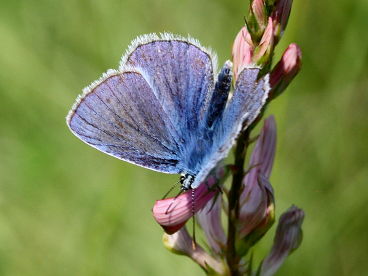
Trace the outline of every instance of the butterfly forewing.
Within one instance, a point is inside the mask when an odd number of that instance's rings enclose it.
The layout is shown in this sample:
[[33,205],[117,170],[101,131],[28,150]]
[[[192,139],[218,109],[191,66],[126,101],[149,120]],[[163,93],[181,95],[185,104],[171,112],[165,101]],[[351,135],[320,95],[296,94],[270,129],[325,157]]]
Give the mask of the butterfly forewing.
[[88,90],[75,106],[68,117],[68,124],[73,133],[85,142],[98,149],[117,158],[128,161],[141,166],[168,173],[178,173],[182,171],[180,164],[179,147],[177,143],[178,137],[175,129],[157,99],[150,86],[139,72],[115,72],[104,78],[96,85]]
[[195,137],[200,129],[200,123],[204,116],[207,110],[214,86],[213,67],[216,58],[211,56],[210,52],[202,47],[194,41],[180,40],[166,35],[160,40],[156,40],[145,42],[144,37],[137,45],[132,52],[128,53],[123,57],[121,66],[132,66],[141,70],[151,85],[157,98],[171,121],[181,135],[184,147],[189,144],[194,135]]

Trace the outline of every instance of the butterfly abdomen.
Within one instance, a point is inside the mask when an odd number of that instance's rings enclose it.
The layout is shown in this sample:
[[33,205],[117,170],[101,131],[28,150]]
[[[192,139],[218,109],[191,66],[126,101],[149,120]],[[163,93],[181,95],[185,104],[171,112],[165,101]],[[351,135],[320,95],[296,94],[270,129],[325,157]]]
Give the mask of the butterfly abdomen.
[[226,105],[226,104],[231,86],[232,76],[231,67],[232,65],[230,61],[227,61],[224,65],[219,74],[210,103],[209,108],[206,119],[206,127],[211,130],[215,124],[215,122],[219,120],[222,116],[223,111]]

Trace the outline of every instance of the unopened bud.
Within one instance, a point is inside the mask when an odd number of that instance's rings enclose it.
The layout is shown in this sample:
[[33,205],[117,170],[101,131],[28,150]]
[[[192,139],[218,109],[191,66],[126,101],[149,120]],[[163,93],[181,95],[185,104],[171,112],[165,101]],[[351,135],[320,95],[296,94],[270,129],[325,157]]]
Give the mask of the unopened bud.
[[281,215],[277,228],[274,240],[274,243],[270,253],[265,259],[262,264],[261,273],[260,275],[265,276],[269,276],[273,275],[277,271],[284,261],[289,254],[299,247],[302,239],[302,231],[301,226],[303,222],[304,218],[304,212],[300,209],[295,206],[291,206],[285,213]]
[[271,18],[270,19],[269,17],[267,26],[264,32],[261,40],[257,48],[255,49],[253,58],[253,62],[260,65],[264,65],[268,63],[272,54],[274,46],[274,39],[273,22]]
[[301,69],[301,51],[298,45],[292,42],[288,47],[283,54],[282,58],[276,65],[273,69],[270,75],[270,83],[271,89],[270,98],[275,98],[281,94],[285,90],[289,84]]
[[202,267],[205,271],[210,272],[216,272],[216,275],[223,275],[225,270],[224,265],[220,260],[218,260],[211,256],[198,244],[193,245],[194,241],[190,236],[186,228],[184,227],[172,235],[164,234],[163,239],[164,246],[173,253],[190,257],[194,261]]
[[203,182],[196,189],[191,189],[176,197],[156,201],[156,202],[152,210],[154,218],[168,234],[172,234],[181,229],[190,218],[207,204],[219,191],[218,186],[222,184],[223,179],[216,178],[220,175],[226,177],[230,169],[227,165],[222,168],[215,168]]
[[260,135],[257,140],[257,143],[252,153],[249,165],[250,169],[244,178],[243,183],[243,190],[240,199],[239,224],[240,224],[239,237],[243,239],[239,244],[240,251],[244,253],[267,232],[274,222],[274,199],[272,187],[268,180],[271,173],[275,153],[276,143],[276,124],[273,115],[266,119]]
[[263,32],[264,28],[266,27],[267,19],[267,13],[265,5],[264,0],[253,0],[253,1],[251,4],[251,11],[255,18],[258,24],[259,29]]
[[288,20],[289,18],[293,0],[278,0],[271,15],[274,24],[274,28],[275,44],[277,43],[283,34],[284,31],[287,25]]
[[198,222],[203,230],[209,246],[211,247],[216,254],[220,254],[224,250],[226,243],[226,237],[225,232],[223,228],[221,217],[222,203],[222,199],[219,195],[214,202],[209,201],[205,207],[197,213],[196,217]]
[[233,63],[234,81],[236,81],[237,77],[240,72],[241,69],[248,65],[252,64],[253,51],[254,49],[253,43],[250,35],[248,31],[246,26],[244,26],[237,35],[234,42],[232,51]]
[[251,190],[245,187],[246,191],[243,193],[248,195],[248,200],[242,206],[240,212],[239,221],[240,225],[239,236],[241,239],[238,244],[239,253],[243,255],[257,242],[258,242],[274,223],[275,208],[273,190],[271,185],[265,177],[260,176],[258,180],[257,186],[252,185]]

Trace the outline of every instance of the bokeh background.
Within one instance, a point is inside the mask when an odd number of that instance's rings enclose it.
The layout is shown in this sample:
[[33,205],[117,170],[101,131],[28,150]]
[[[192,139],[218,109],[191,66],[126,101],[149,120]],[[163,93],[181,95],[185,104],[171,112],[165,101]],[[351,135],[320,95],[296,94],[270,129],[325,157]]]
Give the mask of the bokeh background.
[[[176,0],[139,1],[135,0],[76,1],[36,0],[0,0],[0,275],[202,275],[201,270],[187,258],[174,255],[165,250],[161,242],[162,231],[152,218],[150,210],[155,200],[161,197],[175,181],[177,177],[152,172],[109,157],[82,143],[70,133],[65,124],[65,116],[81,89],[97,78],[109,68],[117,68],[120,57],[132,39],[143,33],[168,31],[198,38],[203,45],[210,46],[218,52],[220,64],[229,58],[233,39],[242,25],[248,4],[247,0]],[[367,57],[368,49],[368,4],[367,0],[347,1],[326,0],[322,1],[295,1],[287,30],[277,50],[276,58],[290,42],[297,42],[303,50],[303,69],[282,97],[273,102],[267,113],[275,115],[278,125],[278,144],[276,161],[271,179],[277,197],[277,216],[293,203],[305,210],[304,239],[300,248],[290,257],[277,275],[366,275],[368,268],[368,166],[368,92]],[[255,250],[257,258],[264,256],[271,246],[275,226]]]

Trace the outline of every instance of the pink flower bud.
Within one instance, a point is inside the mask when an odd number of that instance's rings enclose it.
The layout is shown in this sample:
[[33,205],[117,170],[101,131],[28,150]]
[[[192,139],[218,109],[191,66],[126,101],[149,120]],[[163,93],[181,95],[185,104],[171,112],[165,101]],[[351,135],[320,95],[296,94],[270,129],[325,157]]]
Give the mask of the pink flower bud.
[[238,73],[240,72],[242,68],[252,63],[252,59],[254,47],[253,44],[252,39],[247,29],[248,28],[244,26],[237,35],[234,42],[232,51],[233,63],[234,81],[236,81]]
[[[249,168],[251,168],[245,177],[243,183],[248,186],[255,185],[257,181],[259,174],[268,179],[270,176],[272,168],[275,155],[276,147],[276,124],[275,119],[272,115],[264,120],[264,124],[260,134],[258,138],[257,137],[257,142],[252,153],[249,164]],[[247,198],[242,195],[241,198],[241,202]]]
[[263,64],[268,62],[274,46],[274,33],[273,22],[271,18],[271,16],[268,20],[268,23],[260,42],[258,46],[255,50],[253,58],[253,61],[258,64]]
[[260,135],[258,138],[257,143],[252,153],[249,166],[251,168],[244,178],[243,183],[244,187],[241,195],[240,196],[240,205],[239,220],[242,226],[239,234],[241,238],[246,236],[253,232],[256,229],[260,227],[265,230],[264,225],[266,221],[272,224],[273,220],[274,203],[272,186],[269,184],[268,179],[270,175],[274,159],[276,144],[276,124],[273,116],[269,116],[265,121]]
[[274,208],[275,210],[273,190],[271,185],[267,179],[261,176],[260,176],[257,182],[257,186],[246,186],[246,190],[241,194],[249,196],[245,202],[242,206],[240,210],[239,221],[241,228],[239,231],[239,237],[242,238],[246,237],[247,246],[252,245],[260,239],[268,230],[272,225],[274,221]]
[[164,233],[163,238],[163,243],[165,247],[173,253],[181,255],[185,255],[189,256],[192,254],[193,250],[193,240],[189,234],[186,228],[187,227],[183,227],[175,233],[171,235]]
[[207,178],[205,181],[200,184],[198,188],[186,191],[186,192],[176,197],[156,201],[152,211],[153,211],[153,215],[156,221],[162,226],[166,233],[173,234],[185,225],[186,221],[205,206],[219,191],[217,186],[221,184],[225,177],[227,176],[230,169],[229,167],[219,167],[214,170]]
[[190,236],[186,228],[184,227],[172,235],[164,234],[163,239],[164,246],[173,253],[181,255],[185,255],[189,257],[202,267],[206,272],[214,271],[218,274],[215,275],[222,275],[225,269],[223,263],[208,254],[201,246],[197,244],[193,247],[194,241]]
[[266,9],[265,5],[264,0],[253,0],[253,1],[251,4],[251,10],[255,17],[260,28],[263,29],[265,26],[266,21],[267,23],[267,16]]
[[299,247],[302,239],[302,231],[301,226],[303,222],[304,218],[304,212],[300,209],[295,206],[291,206],[285,213],[281,215],[276,232],[273,246],[269,255],[265,259],[262,264],[261,275],[268,276],[273,275],[279,268],[290,253]]
[[274,33],[276,41],[279,41],[287,25],[288,20],[290,13],[293,0],[278,0],[271,15],[274,25]]
[[208,243],[215,253],[220,254],[225,247],[226,243],[226,236],[222,224],[221,215],[222,199],[219,195],[215,202],[209,201],[203,209],[198,212],[196,216],[197,220],[204,232]]
[[[169,198],[161,200],[157,200],[153,208],[153,214],[155,219],[164,229],[166,233],[170,234],[174,233],[178,230],[185,225],[186,221],[194,215],[198,210],[202,209],[211,198],[217,193],[216,189],[209,190],[208,185],[203,182],[199,187],[193,190],[189,190],[175,198]],[[216,178],[212,177],[207,180],[207,183],[211,183],[210,186],[211,188],[215,183],[215,179]]]
[[270,79],[271,93],[270,97],[274,98],[282,93],[297,74],[301,67],[301,51],[297,44],[292,43],[294,44],[290,44],[283,54],[282,58],[276,65],[273,69],[270,75]]

